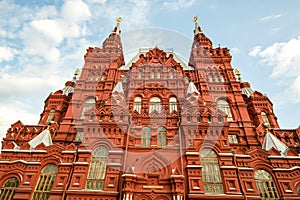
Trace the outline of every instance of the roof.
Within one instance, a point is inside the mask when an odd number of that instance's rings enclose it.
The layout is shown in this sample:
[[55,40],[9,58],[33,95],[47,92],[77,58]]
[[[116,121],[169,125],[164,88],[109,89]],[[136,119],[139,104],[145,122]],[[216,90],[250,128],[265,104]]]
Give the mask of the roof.
[[269,151],[271,148],[275,148],[278,151],[282,153],[280,154],[284,154],[288,148],[288,147],[275,136],[272,133],[268,132],[267,132],[265,136],[264,143],[263,141],[262,149],[267,150],[265,151]]
[[46,129],[43,131],[34,138],[28,142],[31,148],[33,149],[37,146],[42,143],[46,146],[48,146],[52,145],[52,141],[50,133],[51,132],[47,129]]
[[[137,54],[126,64],[120,67],[119,70],[130,70],[131,67],[133,63],[134,63],[139,59],[142,54],[145,56],[146,56],[146,53],[150,50],[154,48],[141,48]],[[183,61],[182,60],[179,56],[174,53],[172,49],[163,49],[166,54],[166,55],[168,58],[171,53],[173,55],[173,59],[180,64],[184,71],[187,70],[194,70],[194,68],[190,66],[189,66]]]

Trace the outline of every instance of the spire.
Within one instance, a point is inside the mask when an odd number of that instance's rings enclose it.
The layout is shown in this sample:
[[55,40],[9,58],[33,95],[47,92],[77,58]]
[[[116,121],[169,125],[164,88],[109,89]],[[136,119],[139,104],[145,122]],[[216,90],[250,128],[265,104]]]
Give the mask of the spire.
[[43,131],[34,138],[28,142],[30,146],[31,149],[35,149],[35,147],[42,143],[46,146],[48,146],[52,145],[52,141],[49,129],[49,125],[48,128]]
[[78,69],[76,69],[74,73],[73,80],[71,81],[67,81],[65,84],[65,86],[62,90],[63,94],[61,95],[66,95],[67,97],[70,93],[74,93],[74,88],[77,77],[78,74],[79,76],[80,70]]
[[274,148],[278,151],[283,155],[284,155],[284,154],[288,148],[285,144],[278,139],[278,138],[268,131],[267,132],[262,146],[262,150],[263,149],[267,151],[268,151],[272,148]]
[[188,87],[187,94],[187,95],[190,94],[195,93],[200,94],[200,93],[197,89],[193,82],[190,82]]
[[120,93],[124,93],[123,86],[122,88],[122,83],[120,82],[118,82],[114,88],[112,92],[113,94],[115,92]]
[[116,19],[117,23],[112,32],[112,33],[116,33],[114,34],[120,35],[121,32],[120,27],[120,22],[121,22],[124,20],[120,17],[119,17]]
[[198,21],[198,16],[195,16],[193,20],[195,24],[194,36],[195,35],[196,35],[200,33],[202,33],[201,27],[199,26]]

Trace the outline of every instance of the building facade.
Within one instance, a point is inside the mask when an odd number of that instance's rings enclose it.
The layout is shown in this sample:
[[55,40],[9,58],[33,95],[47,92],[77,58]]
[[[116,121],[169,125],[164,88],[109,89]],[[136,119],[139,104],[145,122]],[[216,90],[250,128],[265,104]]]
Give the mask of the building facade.
[[0,158],[0,200],[16,199],[87,200],[111,200],[115,199],[136,200],[233,199],[300,199],[300,160],[299,153],[300,129],[280,129],[273,111],[273,105],[266,95],[252,90],[249,83],[241,80],[239,71],[232,68],[230,50],[222,47],[213,48],[211,40],[206,37],[195,18],[194,38],[188,63],[183,62],[175,52],[158,48],[142,49],[127,63],[125,64],[120,34],[120,17],[112,33],[104,41],[102,47],[88,48],[84,58],[85,62],[80,74],[77,70],[72,81],[66,81],[64,89],[52,93],[47,97],[38,125],[25,125],[20,121],[11,125],[2,143],[2,150]]

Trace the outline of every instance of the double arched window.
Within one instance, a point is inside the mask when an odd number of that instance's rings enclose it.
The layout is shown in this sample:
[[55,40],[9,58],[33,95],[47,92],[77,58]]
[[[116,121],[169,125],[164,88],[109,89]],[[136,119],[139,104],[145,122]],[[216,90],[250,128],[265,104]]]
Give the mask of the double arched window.
[[85,103],[82,110],[81,117],[79,118],[84,119],[84,115],[85,117],[84,113],[94,107],[95,103],[95,99],[93,98],[88,98],[85,102]]
[[254,176],[257,188],[258,188],[259,193],[262,200],[277,199],[279,199],[279,196],[274,182],[272,178],[271,174],[264,170],[259,169],[261,170],[256,170]]
[[223,190],[222,180],[218,163],[218,158],[216,154],[213,150],[209,149],[203,149],[200,154],[200,158],[202,165],[202,177],[204,185],[204,192],[210,194],[220,194],[224,193]]
[[151,139],[151,129],[149,127],[145,127],[143,128],[142,139],[142,147],[150,147]]
[[154,111],[158,111],[156,112],[161,113],[161,99],[157,97],[154,97],[150,99],[150,104],[149,113],[153,112]]
[[18,186],[19,182],[17,178],[13,177],[14,178],[9,178],[9,179],[5,181],[1,188],[0,195],[0,199],[3,200],[9,200],[13,199],[13,198],[15,191],[15,190]]
[[95,150],[93,153],[92,162],[91,160],[89,171],[87,180],[86,185],[86,189],[97,190],[101,190],[103,189],[104,179],[105,179],[106,167],[108,159],[108,149],[105,147],[101,146],[96,149]]
[[141,97],[135,97],[134,102],[134,110],[138,112],[140,114],[141,113],[141,109],[142,101]]
[[175,111],[177,111],[177,99],[175,97],[171,97],[169,100],[169,106],[170,112]]
[[41,199],[46,200],[49,198],[51,189],[55,180],[57,171],[57,166],[53,164],[49,164],[45,166],[41,172],[39,179],[34,192],[33,197],[32,195],[32,200],[39,200]]
[[227,101],[222,99],[220,100],[219,100],[217,104],[218,104],[218,109],[219,109],[225,113],[226,115],[227,113],[227,121],[233,121],[233,118],[230,107]]

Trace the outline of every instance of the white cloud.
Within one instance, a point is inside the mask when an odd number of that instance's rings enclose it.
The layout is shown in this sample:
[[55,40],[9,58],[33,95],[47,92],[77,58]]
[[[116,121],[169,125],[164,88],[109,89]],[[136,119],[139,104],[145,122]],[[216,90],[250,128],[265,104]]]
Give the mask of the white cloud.
[[294,101],[292,102],[300,103],[300,35],[298,38],[290,40],[286,42],[277,42],[265,48],[258,46],[254,47],[249,53],[250,56],[257,57],[261,59],[261,63],[266,65],[272,68],[271,78],[276,78],[278,83],[282,83],[289,84],[286,89],[283,93],[285,96],[284,100],[288,101],[289,100]]
[[68,22],[75,22],[75,23],[86,20],[91,16],[91,13],[87,4],[80,0],[67,0],[63,6],[61,12],[61,14],[64,20],[65,20]]
[[192,6],[196,3],[196,0],[177,0],[175,1],[165,1],[163,4],[164,7],[169,10],[178,10],[184,8],[188,8]]
[[13,59],[15,54],[16,50],[9,47],[0,47],[0,63],[4,61],[9,61]]
[[280,18],[281,16],[282,18],[282,14],[278,14],[274,15],[271,15],[263,17],[259,20],[263,21],[267,21],[265,22],[270,21]]
[[249,53],[249,55],[255,57],[253,56],[257,56],[257,54],[261,51],[262,47],[260,46],[255,46]]

